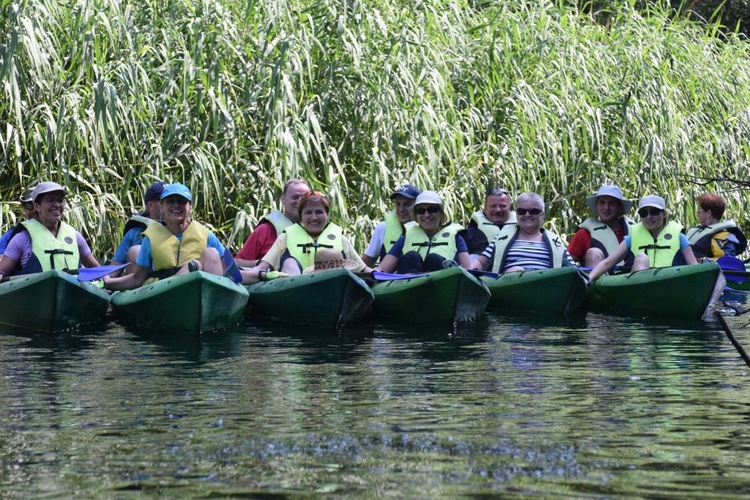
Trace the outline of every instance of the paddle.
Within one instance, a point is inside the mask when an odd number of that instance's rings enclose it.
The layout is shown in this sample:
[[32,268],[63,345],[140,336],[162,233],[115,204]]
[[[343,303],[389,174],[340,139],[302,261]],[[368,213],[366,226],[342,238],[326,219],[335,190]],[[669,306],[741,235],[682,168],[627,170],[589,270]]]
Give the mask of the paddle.
[[742,260],[738,258],[730,256],[721,256],[716,261],[727,279],[729,281],[740,283],[744,282],[748,276],[748,273]]
[[482,276],[495,279],[499,278],[500,274],[482,270],[476,269],[472,269],[467,271],[476,277],[482,277]]
[[223,258],[223,262],[225,267],[225,276],[229,278],[236,283],[241,283],[243,278],[240,269],[237,265],[235,260],[229,251],[230,250],[225,250]]
[[747,365],[750,367],[750,358],[740,343],[736,339],[731,331],[722,314],[718,310],[714,314],[718,319],[721,325],[724,330],[726,335],[732,344],[738,352]]
[[103,278],[105,276],[122,269],[128,266],[128,262],[124,264],[112,265],[108,265],[95,267],[66,270],[67,273],[77,275],[79,281],[84,282],[92,281]]

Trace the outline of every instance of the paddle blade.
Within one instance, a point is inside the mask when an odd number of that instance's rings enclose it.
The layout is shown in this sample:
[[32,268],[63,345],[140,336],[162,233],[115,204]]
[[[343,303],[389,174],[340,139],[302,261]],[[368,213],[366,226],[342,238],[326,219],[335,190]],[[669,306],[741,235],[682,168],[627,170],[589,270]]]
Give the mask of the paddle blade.
[[747,275],[745,266],[742,260],[738,258],[730,256],[723,256],[715,260],[724,273],[726,280],[734,282],[741,283],[745,282]]
[[235,260],[227,248],[224,253],[223,259],[225,270],[225,276],[230,278],[236,283],[242,283],[242,275],[238,266],[237,265]]
[[377,271],[372,271],[372,278],[379,281],[402,280],[407,279],[411,279],[416,277],[423,276],[430,273],[410,274],[402,274],[388,273]]
[[78,281],[84,282],[96,280],[117,271],[125,268],[129,264],[125,263],[126,264],[111,265],[88,268],[80,268],[78,271]]

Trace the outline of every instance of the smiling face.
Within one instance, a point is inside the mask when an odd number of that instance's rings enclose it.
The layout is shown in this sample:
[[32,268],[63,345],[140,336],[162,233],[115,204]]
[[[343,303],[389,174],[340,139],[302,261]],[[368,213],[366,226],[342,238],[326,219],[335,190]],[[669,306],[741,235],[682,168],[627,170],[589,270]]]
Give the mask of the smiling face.
[[596,198],[596,209],[599,219],[606,224],[610,224],[614,222],[622,215],[623,205],[621,201],[611,196],[603,195]]
[[298,205],[300,200],[304,194],[310,191],[310,187],[305,183],[299,182],[288,185],[285,193],[280,198],[285,216],[293,222],[299,222]]
[[191,203],[185,198],[178,195],[171,195],[161,200],[160,205],[162,218],[166,222],[168,226],[175,225],[179,225],[181,226],[187,222],[191,211]]
[[300,223],[310,236],[317,236],[323,231],[328,221],[328,216],[325,205],[319,201],[312,201],[305,205],[301,212],[301,219]]
[[403,225],[413,220],[411,215],[410,208],[415,204],[415,199],[410,198],[400,195],[395,195],[394,200],[395,210],[399,220]]
[[664,227],[666,223],[666,212],[656,207],[643,207],[638,210],[641,221],[646,228],[653,235],[658,235]]
[[509,218],[510,212],[510,201],[507,194],[501,195],[490,195],[485,198],[484,214],[493,224],[505,224]]
[[428,236],[432,236],[437,233],[441,226],[442,212],[439,205],[435,204],[422,203],[414,208],[417,223],[425,232]]
[[56,225],[62,218],[66,204],[65,199],[65,193],[61,191],[54,191],[40,195],[34,203],[34,209],[39,215],[39,221],[46,226]]
[[532,199],[519,199],[516,204],[516,211],[519,231],[528,235],[536,234],[540,232],[544,221],[544,206]]

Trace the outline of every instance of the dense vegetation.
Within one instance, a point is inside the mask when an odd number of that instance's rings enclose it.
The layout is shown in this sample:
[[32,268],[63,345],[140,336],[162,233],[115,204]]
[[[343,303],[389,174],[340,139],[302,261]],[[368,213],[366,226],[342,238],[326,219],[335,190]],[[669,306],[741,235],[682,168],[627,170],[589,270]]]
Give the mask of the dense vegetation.
[[480,205],[486,185],[501,185],[515,192],[537,190],[549,202],[548,218],[559,231],[571,233],[585,213],[584,198],[602,182],[617,181],[632,198],[649,193],[663,193],[681,221],[695,223],[693,198],[707,187],[729,197],[731,214],[745,221],[749,194],[729,182],[697,186],[693,178],[746,178],[750,157],[750,42],[717,24],[699,25],[665,7],[638,11],[634,1],[611,2],[606,25],[570,2],[437,0],[414,1],[278,0],[239,2],[228,0],[81,0],[75,3],[46,0],[0,0],[0,201],[0,222],[4,228],[14,220],[19,192],[42,179],[57,180],[74,191],[68,217],[93,242],[100,257],[111,256],[126,216],[141,207],[143,191],[152,180],[185,181],[194,191],[198,218],[211,224],[236,247],[269,205],[276,204],[281,183],[289,177],[301,176],[331,194],[335,216],[364,245],[374,221],[381,218],[390,189],[406,180],[442,192],[456,220],[463,220]]

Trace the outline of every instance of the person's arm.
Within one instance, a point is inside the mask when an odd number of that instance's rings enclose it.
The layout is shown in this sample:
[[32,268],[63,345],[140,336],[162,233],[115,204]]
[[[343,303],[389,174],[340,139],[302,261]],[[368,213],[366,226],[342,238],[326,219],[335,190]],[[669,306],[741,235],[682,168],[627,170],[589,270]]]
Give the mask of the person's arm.
[[88,268],[97,267],[100,265],[98,261],[94,256],[93,253],[90,253],[84,257],[81,258],[81,263],[84,267]]
[[358,267],[353,271],[358,272],[367,273],[372,272],[372,268],[365,263],[363,259],[359,256],[348,238],[343,238],[343,249],[346,260],[347,259],[357,263]]
[[387,254],[381,261],[379,265],[376,270],[386,273],[391,273],[395,271],[398,263],[398,258],[393,255]]
[[693,265],[698,263],[698,262],[692,250],[692,247],[685,234],[680,233],[680,245],[682,254],[687,265]]
[[626,239],[606,258],[596,265],[593,270],[589,274],[590,281],[594,281],[594,280],[614,267],[617,262],[623,260],[629,250],[627,242],[629,241]]
[[579,262],[584,262],[586,253],[591,245],[591,234],[585,229],[579,229],[574,235],[568,245],[567,249],[572,258]]
[[149,269],[141,266],[142,265],[136,265],[133,273],[123,276],[113,278],[106,276],[103,279],[106,289],[115,291],[116,290],[130,290],[140,287],[146,280],[149,277],[150,273]]
[[79,250],[80,260],[81,264],[85,267],[98,267],[99,265],[98,261],[93,255],[92,251],[82,234],[76,230],[76,242]]
[[373,267],[377,261],[385,237],[386,224],[384,220],[378,224],[372,234],[371,239],[366,250],[361,254],[361,260],[369,267]]
[[235,257],[238,266],[243,267],[250,267],[257,266],[261,260],[271,248],[277,238],[277,234],[273,225],[268,222],[261,222],[250,235],[240,251]]
[[242,284],[245,285],[256,283],[262,281],[266,281],[265,277],[265,273],[269,272],[272,268],[270,264],[264,261],[260,261],[258,265],[250,269],[239,269],[242,276]]

